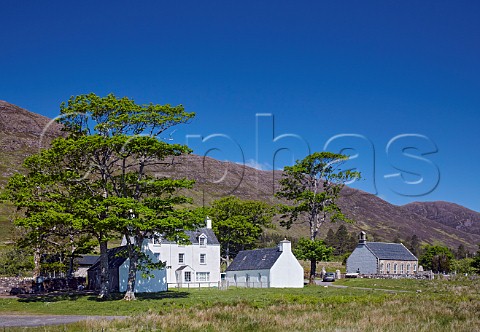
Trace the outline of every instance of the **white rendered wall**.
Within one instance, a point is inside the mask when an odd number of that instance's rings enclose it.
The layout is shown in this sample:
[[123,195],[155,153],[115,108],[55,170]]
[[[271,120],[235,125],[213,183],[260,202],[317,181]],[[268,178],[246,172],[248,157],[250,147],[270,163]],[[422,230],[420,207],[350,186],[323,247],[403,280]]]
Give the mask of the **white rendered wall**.
[[[151,270],[150,273],[154,277],[142,278],[142,272],[137,270],[136,277],[135,293],[152,292],[159,292],[167,290],[167,277],[165,269]],[[130,262],[128,258],[119,268],[119,292],[125,292],[127,288],[128,274],[129,266]],[[154,258],[153,253],[146,250],[147,255],[152,259]]]
[[[167,283],[176,283],[176,270],[180,267],[186,265],[190,266],[194,272],[192,276],[192,283],[196,283],[196,272],[209,272],[209,283],[220,282],[220,245],[214,245],[208,244],[208,238],[206,247],[202,247],[197,243],[183,246],[176,244],[152,244],[150,240],[145,242],[151,252],[160,254],[160,260],[166,262],[167,270],[166,268]],[[200,264],[200,254],[205,254],[206,256],[205,264]],[[179,254],[184,253],[184,262],[179,264]],[[170,285],[171,287],[175,285]]]
[[231,271],[227,271],[225,277],[226,280],[230,286],[247,287],[247,274],[249,278],[249,287],[258,287],[265,288],[270,287],[270,270],[266,269],[267,270],[253,270]]
[[270,270],[270,287],[275,288],[304,288],[304,271],[302,267],[296,258],[290,250],[284,250]]

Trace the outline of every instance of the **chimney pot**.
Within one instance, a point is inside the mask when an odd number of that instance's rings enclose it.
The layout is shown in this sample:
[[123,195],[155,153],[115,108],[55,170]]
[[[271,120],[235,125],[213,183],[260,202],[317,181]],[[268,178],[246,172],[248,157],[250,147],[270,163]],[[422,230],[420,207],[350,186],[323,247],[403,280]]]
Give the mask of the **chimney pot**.
[[361,231],[359,235],[359,244],[366,244],[366,232],[362,231]]
[[212,229],[212,220],[207,216],[205,219],[206,224],[206,228],[208,229]]

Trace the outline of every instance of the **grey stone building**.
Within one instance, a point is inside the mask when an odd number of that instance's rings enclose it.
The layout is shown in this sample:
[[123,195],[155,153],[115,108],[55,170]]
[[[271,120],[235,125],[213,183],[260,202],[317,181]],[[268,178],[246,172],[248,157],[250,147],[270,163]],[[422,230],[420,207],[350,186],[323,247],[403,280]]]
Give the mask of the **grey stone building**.
[[418,264],[418,260],[403,244],[399,243],[366,242],[366,233],[362,231],[359,237],[359,243],[347,260],[347,273],[371,274],[390,275],[411,275],[417,273]]

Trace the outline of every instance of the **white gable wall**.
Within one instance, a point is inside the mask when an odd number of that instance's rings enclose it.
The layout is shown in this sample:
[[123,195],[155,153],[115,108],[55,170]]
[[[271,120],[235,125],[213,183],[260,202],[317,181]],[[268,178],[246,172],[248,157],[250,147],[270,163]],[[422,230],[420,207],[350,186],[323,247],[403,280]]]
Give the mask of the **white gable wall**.
[[284,250],[270,270],[270,287],[281,288],[302,288],[304,285],[304,271],[302,267],[296,258],[290,250]]

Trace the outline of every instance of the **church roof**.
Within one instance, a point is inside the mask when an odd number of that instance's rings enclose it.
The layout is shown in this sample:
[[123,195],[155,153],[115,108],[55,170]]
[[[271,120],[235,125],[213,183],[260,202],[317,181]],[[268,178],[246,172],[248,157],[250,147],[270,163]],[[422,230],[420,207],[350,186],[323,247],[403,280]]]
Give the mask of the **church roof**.
[[418,260],[403,244],[399,243],[394,243],[372,242],[368,242],[364,244],[378,259],[389,260],[395,260],[414,261]]

